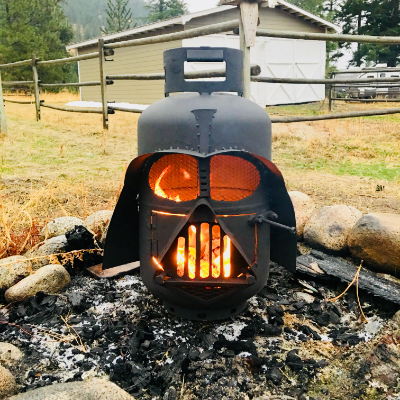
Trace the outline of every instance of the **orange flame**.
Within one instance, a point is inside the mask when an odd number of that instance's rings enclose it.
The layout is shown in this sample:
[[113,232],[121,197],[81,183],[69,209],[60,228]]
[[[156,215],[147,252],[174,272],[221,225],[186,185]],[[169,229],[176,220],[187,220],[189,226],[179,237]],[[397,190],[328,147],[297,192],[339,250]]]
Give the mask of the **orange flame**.
[[164,269],[160,263],[159,263],[155,257],[152,257],[153,260],[159,269],[160,268],[163,272],[164,270]]
[[182,173],[183,171],[184,178],[185,180],[189,180],[191,177],[191,175],[185,170],[181,168]]
[[[208,232],[208,224],[203,224],[202,228],[200,232],[200,238],[201,248],[197,251],[200,251],[200,278],[207,278],[210,274],[210,257],[209,250],[210,240]],[[189,228],[188,259],[188,275],[190,279],[194,279],[196,276],[196,227],[192,224]],[[213,231],[212,244],[212,269],[211,273],[213,278],[218,278],[221,274],[220,234],[218,230],[218,233]],[[224,236],[224,251],[222,255],[223,259],[223,277],[228,278],[231,274],[231,242],[228,236]],[[185,238],[182,237],[178,238],[177,255],[177,275],[181,277],[184,276],[186,258],[185,257]]]
[[[229,237],[225,235],[224,240],[224,247],[225,249],[223,255],[223,269],[224,277],[229,277],[231,272],[230,254],[231,252],[231,242]],[[213,264],[215,268],[218,272],[218,277],[220,274],[220,256],[219,256],[214,260]]]
[[177,201],[175,202],[179,202],[181,201],[179,195],[175,197],[171,196],[168,196],[165,192],[161,187],[160,185],[161,181],[171,168],[170,164],[169,166],[164,169],[160,175],[156,182],[154,191],[156,195],[167,199]]
[[185,238],[181,237],[178,240],[177,259],[177,275],[181,277],[184,275],[185,255]]

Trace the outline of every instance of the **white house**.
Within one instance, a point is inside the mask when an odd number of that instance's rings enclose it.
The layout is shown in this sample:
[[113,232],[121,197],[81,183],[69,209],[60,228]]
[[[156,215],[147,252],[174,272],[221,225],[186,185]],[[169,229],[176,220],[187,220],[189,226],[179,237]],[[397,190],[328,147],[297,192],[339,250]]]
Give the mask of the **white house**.
[[[326,49],[325,42],[261,37],[257,37],[255,47],[251,49],[251,63],[261,65],[261,76],[297,78],[323,78],[325,74]],[[170,48],[196,46],[222,46],[239,48],[239,37],[231,32],[181,40],[165,43],[115,49],[114,61],[106,63],[107,75],[163,72],[163,51]],[[201,12],[193,13],[102,37],[109,43],[181,31],[212,24],[239,19],[239,10],[236,6],[225,5]],[[259,14],[260,22],[259,28],[287,31],[327,33],[340,31],[339,27],[329,22],[283,0],[278,0],[274,8],[268,7],[269,2],[262,3]],[[252,82],[251,98],[261,106],[298,103],[322,100],[325,95],[324,85],[302,85],[258,83]],[[108,101],[125,102],[139,104],[150,104],[162,98],[164,94],[163,81],[116,81],[113,85],[108,87]],[[99,80],[99,63],[97,59],[79,61],[79,78],[81,82]],[[76,49],[79,55],[97,51],[97,38],[68,46],[67,50]],[[81,101],[100,101],[100,87],[81,87]],[[211,69],[214,65],[194,63],[187,67],[192,70]]]

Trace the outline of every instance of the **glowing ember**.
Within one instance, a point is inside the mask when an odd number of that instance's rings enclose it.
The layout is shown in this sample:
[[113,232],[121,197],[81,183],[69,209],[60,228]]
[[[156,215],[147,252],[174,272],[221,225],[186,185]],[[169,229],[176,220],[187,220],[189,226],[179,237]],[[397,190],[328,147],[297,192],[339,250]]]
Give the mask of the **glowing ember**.
[[[230,247],[231,242],[228,236],[224,236],[224,244],[223,263],[223,267],[224,277],[229,277],[231,272],[231,265],[230,261],[231,245]],[[214,260],[213,265],[218,271],[218,277],[220,274],[220,256],[219,256]]]
[[175,196],[177,197],[169,196],[167,195],[160,185],[162,178],[163,180],[164,175],[166,175],[171,168],[171,166],[167,166],[162,172],[156,182],[154,191],[156,195],[160,196],[161,197],[166,198],[170,200],[175,200],[173,201],[179,202],[181,201],[179,195]]
[[185,238],[181,237],[178,240],[177,259],[177,272],[178,276],[182,277],[184,275],[185,255]]
[[223,263],[224,277],[229,277],[231,272],[230,256],[231,252],[231,242],[228,236],[224,236],[224,244]]
[[[200,278],[208,278],[210,274],[210,257],[209,248],[210,242],[209,225],[206,223],[201,224],[200,237]],[[212,231],[212,251],[211,274],[213,278],[218,278],[221,274],[220,236],[220,230],[219,226],[213,226]],[[196,227],[192,225],[189,228],[188,265],[188,275],[190,279],[194,279],[196,276]],[[224,236],[223,241],[224,246],[223,259],[223,266],[222,273],[225,278],[229,277],[231,273],[231,242],[228,236]],[[179,236],[178,240],[177,253],[177,275],[180,277],[184,276],[185,270],[185,238]]]
[[159,269],[160,268],[163,272],[164,270],[164,269],[161,265],[157,260],[155,257],[152,257],[153,260]]
[[189,180],[191,177],[191,175],[185,170],[181,168],[181,170],[183,173],[184,178],[185,180]]
[[194,279],[196,274],[196,227],[192,225],[191,227],[190,225],[189,236],[189,242],[188,261],[188,275],[190,279]]

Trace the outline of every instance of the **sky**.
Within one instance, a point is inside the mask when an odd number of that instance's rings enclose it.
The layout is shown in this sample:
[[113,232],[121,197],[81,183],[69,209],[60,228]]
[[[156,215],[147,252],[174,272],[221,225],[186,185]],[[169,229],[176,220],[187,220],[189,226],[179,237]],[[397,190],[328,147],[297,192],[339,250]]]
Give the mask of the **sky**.
[[195,12],[204,10],[216,7],[219,1],[220,0],[186,0],[187,5],[188,4],[190,13],[191,12]]

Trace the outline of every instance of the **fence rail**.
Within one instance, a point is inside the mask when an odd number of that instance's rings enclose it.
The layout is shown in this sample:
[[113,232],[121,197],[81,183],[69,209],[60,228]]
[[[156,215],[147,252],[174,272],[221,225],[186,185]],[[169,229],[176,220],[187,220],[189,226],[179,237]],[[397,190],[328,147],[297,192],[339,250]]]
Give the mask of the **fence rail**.
[[354,102],[373,103],[387,103],[400,102],[400,98],[386,99],[367,99],[349,98],[333,98],[331,99],[337,101]]
[[32,81],[4,81],[2,82],[3,86],[27,86],[32,85],[35,83]]
[[[161,73],[139,74],[111,75],[107,75],[107,79],[112,80],[165,80],[165,73]],[[214,70],[196,71],[185,72],[185,79],[213,78],[220,77],[225,77],[226,73],[225,69],[218,69]],[[256,65],[251,65],[251,73],[254,77],[258,75],[262,72],[260,66]]]
[[14,103],[21,104],[35,104],[35,100],[33,99],[30,101],[23,101],[15,100],[3,99],[4,102]]
[[93,52],[95,53],[91,53],[83,55],[53,60],[42,61],[38,61],[37,65],[50,65],[66,63],[75,62],[86,60],[94,59],[99,57],[99,53],[97,52]]
[[235,20],[226,22],[210,25],[198,28],[189,29],[189,30],[180,32],[167,34],[145,38],[135,39],[127,41],[120,42],[107,44],[105,46],[106,49],[112,49],[144,45],[162,43],[190,38],[198,37],[230,31],[239,26],[239,20]]
[[271,123],[283,123],[304,122],[326,120],[349,118],[368,116],[384,115],[395,114],[400,113],[400,108],[394,108],[392,109],[386,109],[363,111],[349,112],[345,113],[325,114],[314,116],[305,116],[275,117],[271,117]]
[[384,83],[400,83],[400,78],[381,78],[359,79],[318,79],[296,78],[280,78],[270,77],[252,76],[251,80],[255,82],[274,83],[300,84],[324,84],[330,86],[330,85],[345,84],[357,83],[364,84],[370,84],[377,83],[375,84]]
[[344,34],[311,33],[296,32],[290,31],[283,31],[264,29],[257,29],[257,36],[269,37],[284,38],[307,40],[329,41],[334,42],[361,43],[372,43],[379,44],[396,45],[400,44],[400,37],[382,36],[354,35]]
[[[278,84],[323,84],[329,86],[329,108],[332,109],[334,101],[398,102],[400,99],[349,99],[334,97],[334,89],[339,85],[346,85],[350,87],[366,85],[376,85],[380,88],[389,87],[400,87],[400,77],[386,77],[367,79],[333,79],[335,72],[330,79],[285,78],[266,77],[260,76],[261,69],[257,66],[250,67],[250,52],[245,35],[245,24],[241,13],[241,19],[191,29],[179,32],[119,42],[113,42],[104,43],[104,39],[98,39],[98,51],[82,55],[54,60],[47,60],[41,61],[34,56],[30,59],[7,64],[0,65],[0,70],[25,65],[31,65],[33,74],[33,81],[15,81],[3,82],[3,86],[33,85],[34,89],[37,120],[41,118],[40,107],[50,108],[56,110],[70,112],[103,114],[103,127],[108,130],[108,115],[116,111],[136,113],[142,113],[140,108],[135,109],[115,106],[107,100],[107,86],[112,84],[116,81],[131,80],[165,80],[165,73],[107,75],[105,69],[106,57],[114,54],[114,49],[163,43],[213,34],[239,30],[241,48],[244,52],[244,68],[243,73],[245,98],[250,96],[250,81],[254,82]],[[88,60],[99,59],[100,74],[99,81],[45,84],[40,82],[37,67]],[[40,89],[60,87],[84,87],[87,86],[100,86],[102,109],[86,108],[72,108],[55,106],[40,101]],[[400,37],[388,37],[318,33],[287,32],[267,29],[259,29],[255,32],[257,36],[296,39],[356,43],[371,43],[389,45],[400,45]],[[386,109],[343,113],[325,114],[314,116],[302,116],[292,117],[278,116],[270,118],[273,123],[286,123],[306,121],[314,121],[375,115],[382,115],[400,113],[400,108]],[[198,72],[189,72],[185,74],[185,79],[216,78],[225,76],[225,70],[210,70]],[[337,71],[349,73],[388,72],[400,71],[400,68],[376,69],[370,69],[366,68],[358,71]],[[12,101],[6,99],[6,101],[24,104],[31,104],[31,102]],[[2,110],[3,102],[0,101],[0,118],[2,118]]]
[[[39,83],[39,86],[43,88],[47,88],[66,87],[78,87],[95,86],[99,86],[101,85],[100,81],[95,81],[93,82],[84,82],[78,83],[80,82],[74,83],[65,83],[47,84]],[[108,81],[107,84],[113,84],[113,82],[112,81]]]
[[26,65],[30,65],[32,63],[32,59],[28,59],[30,60],[25,60],[11,63],[5,64],[0,64],[0,69],[8,68],[12,67],[16,67]]
[[75,109],[75,108],[62,107],[51,105],[44,103],[42,103],[41,106],[42,107],[48,108],[61,111],[69,112],[88,113],[102,114],[103,111],[101,109],[91,108],[79,108]]

